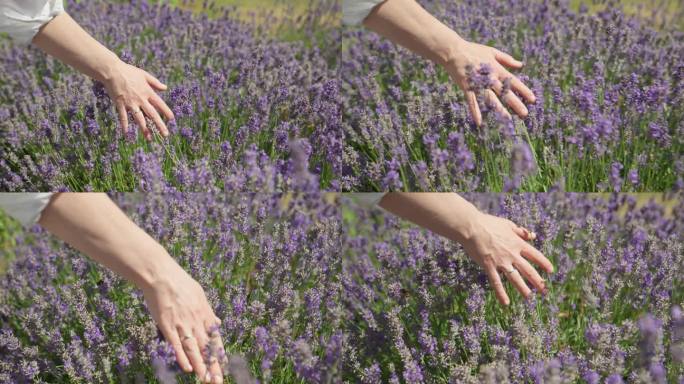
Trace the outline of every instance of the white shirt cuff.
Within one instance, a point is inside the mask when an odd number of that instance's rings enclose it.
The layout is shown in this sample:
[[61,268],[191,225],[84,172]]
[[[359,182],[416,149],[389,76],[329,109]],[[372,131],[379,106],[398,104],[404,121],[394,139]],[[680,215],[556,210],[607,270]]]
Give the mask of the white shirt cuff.
[[18,44],[29,45],[42,26],[50,21],[56,16],[64,12],[63,4],[63,0],[5,0],[0,3],[0,32],[6,32]]
[[51,199],[52,193],[0,193],[0,209],[4,210],[9,215],[21,222],[22,225],[27,226],[35,224],[40,218],[43,209],[47,206]]
[[344,24],[349,25],[354,25],[359,24],[369,15],[373,8],[386,0],[344,0],[343,5],[343,15],[342,19]]

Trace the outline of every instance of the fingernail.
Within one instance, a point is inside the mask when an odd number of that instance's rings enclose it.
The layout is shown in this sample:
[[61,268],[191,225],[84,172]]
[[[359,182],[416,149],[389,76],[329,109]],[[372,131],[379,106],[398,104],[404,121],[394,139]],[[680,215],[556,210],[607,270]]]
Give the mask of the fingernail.
[[208,371],[205,376],[204,382],[207,383],[211,383],[211,375]]
[[220,375],[216,374],[215,376],[214,374],[214,384],[221,384],[223,381],[222,377]]

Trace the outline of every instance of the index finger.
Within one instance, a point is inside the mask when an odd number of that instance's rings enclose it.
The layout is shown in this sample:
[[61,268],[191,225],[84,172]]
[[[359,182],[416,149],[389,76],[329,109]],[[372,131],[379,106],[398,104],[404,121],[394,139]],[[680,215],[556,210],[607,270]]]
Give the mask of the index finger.
[[538,250],[528,243],[524,243],[523,247],[521,251],[521,255],[530,261],[534,263],[545,270],[546,272],[550,273],[554,273],[554,268],[551,262]]
[[511,75],[510,85],[512,89],[519,93],[527,102],[531,103],[535,103],[536,97],[532,91],[521,81],[516,77]]
[[149,102],[159,110],[161,111],[164,116],[167,120],[174,120],[175,117],[172,111],[160,96],[155,93],[150,97]]

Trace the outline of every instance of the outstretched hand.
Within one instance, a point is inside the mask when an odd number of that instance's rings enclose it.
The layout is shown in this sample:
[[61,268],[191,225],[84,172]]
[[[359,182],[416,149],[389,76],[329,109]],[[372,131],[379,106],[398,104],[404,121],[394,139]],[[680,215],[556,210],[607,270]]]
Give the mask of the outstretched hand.
[[502,283],[500,273],[502,273],[525,298],[531,296],[531,290],[524,281],[528,282],[540,292],[546,292],[545,281],[531,263],[536,265],[548,273],[553,273],[553,265],[543,254],[527,242],[535,239],[535,234],[509,220],[487,214],[481,214],[477,221],[477,226],[470,238],[462,242],[463,247],[470,258],[483,268],[499,302],[504,305],[508,305],[510,300]]
[[128,132],[128,112],[130,112],[134,120],[147,140],[151,140],[152,132],[146,121],[145,117],[149,118],[156,126],[162,135],[166,137],[169,133],[168,129],[161,117],[160,113],[168,120],[174,120],[173,112],[156,92],[166,90],[167,86],[147,72],[134,66],[121,62],[116,67],[112,75],[105,79],[103,83],[110,97],[115,102],[121,126],[124,132]]
[[184,372],[195,372],[200,382],[218,384],[223,383],[223,378],[221,366],[225,354],[221,338],[217,329],[220,321],[214,313],[201,286],[179,266],[175,265],[172,270],[165,274],[163,279],[143,288],[143,293],[152,317],[175,352],[177,361]]
[[479,126],[482,122],[482,115],[478,103],[476,90],[472,83],[472,74],[486,66],[487,79],[483,93],[484,102],[509,120],[511,116],[503,104],[511,108],[519,117],[524,118],[528,115],[528,110],[523,102],[516,93],[529,103],[534,103],[536,98],[533,92],[506,68],[521,69],[524,63],[515,59],[510,55],[491,47],[460,39],[454,50],[456,53],[443,65],[451,78],[463,90],[473,121]]

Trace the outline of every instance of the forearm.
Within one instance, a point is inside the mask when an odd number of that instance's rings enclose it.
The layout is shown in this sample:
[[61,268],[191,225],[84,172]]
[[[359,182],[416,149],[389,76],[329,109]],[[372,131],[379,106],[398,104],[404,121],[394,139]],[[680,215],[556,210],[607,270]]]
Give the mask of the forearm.
[[481,213],[475,206],[457,194],[453,193],[405,193],[396,192],[386,194],[381,200],[379,205],[386,210],[396,215],[438,234],[460,243],[470,239],[475,231]]
[[364,26],[424,57],[440,65],[445,65],[458,50],[459,45],[464,41],[459,35],[434,17],[413,0],[387,0],[373,9],[373,10],[363,22]]
[[48,54],[73,67],[79,71],[96,80],[103,82],[113,76],[118,66],[121,62],[117,55],[102,45],[84,30],[66,13],[62,13],[43,26],[33,39],[32,43]]
[[99,263],[143,289],[150,287],[172,271],[179,267],[162,246],[136,225],[104,194],[82,193],[64,193],[53,196],[47,207],[43,210],[39,223],[50,232]]

